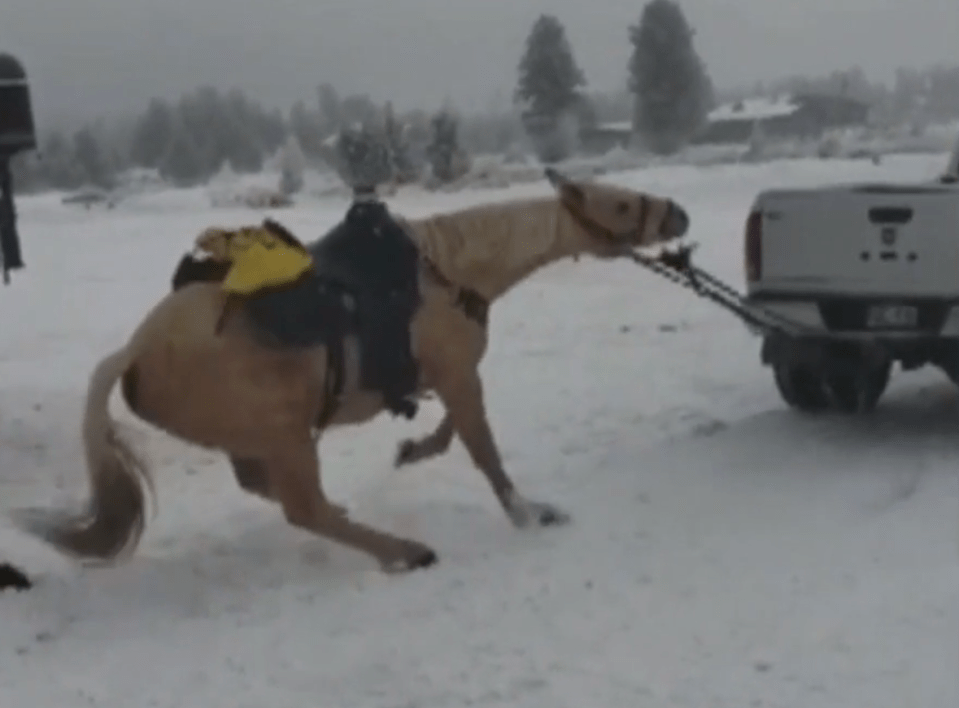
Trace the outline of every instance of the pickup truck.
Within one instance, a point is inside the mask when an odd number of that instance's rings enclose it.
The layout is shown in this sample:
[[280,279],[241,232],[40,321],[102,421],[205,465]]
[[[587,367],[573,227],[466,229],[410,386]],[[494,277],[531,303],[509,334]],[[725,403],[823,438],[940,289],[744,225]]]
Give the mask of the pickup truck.
[[959,383],[959,139],[942,176],[925,183],[878,183],[844,184],[807,189],[771,189],[758,194],[748,214],[744,237],[746,306],[768,314],[791,326],[752,331],[763,334],[761,361],[772,369],[779,395],[791,408],[810,413],[833,409],[851,413],[872,410],[886,389],[894,362],[906,371],[929,364],[941,368],[954,382]]

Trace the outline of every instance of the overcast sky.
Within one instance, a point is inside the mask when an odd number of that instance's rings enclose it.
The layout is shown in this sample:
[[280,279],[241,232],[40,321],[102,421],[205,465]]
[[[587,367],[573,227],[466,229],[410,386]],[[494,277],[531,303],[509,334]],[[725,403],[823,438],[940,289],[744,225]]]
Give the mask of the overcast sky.
[[[437,107],[447,95],[462,108],[473,109],[510,98],[525,37],[539,13],[555,13],[565,24],[579,62],[593,87],[605,89],[623,85],[629,49],[626,29],[641,15],[641,0],[0,0],[0,50],[19,55],[30,76],[40,126],[70,112],[80,117],[140,109],[152,95],[171,96],[202,83],[241,87],[266,103],[286,108],[298,97],[314,101],[316,84],[330,80],[341,92],[366,91],[379,101],[392,98],[399,107]],[[898,65],[959,64],[959,0],[681,0],[681,5],[697,32],[696,45],[720,88],[795,73],[816,73],[859,64],[872,76],[889,77]]]

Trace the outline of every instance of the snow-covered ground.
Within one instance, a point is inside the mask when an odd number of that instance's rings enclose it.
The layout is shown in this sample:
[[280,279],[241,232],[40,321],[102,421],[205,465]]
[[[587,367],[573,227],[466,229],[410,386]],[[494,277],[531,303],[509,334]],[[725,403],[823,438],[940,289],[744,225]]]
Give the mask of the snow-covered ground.
[[[440,415],[431,403],[413,424],[387,419],[330,433],[321,445],[327,491],[360,519],[425,540],[440,552],[439,566],[405,576],[385,577],[365,557],[308,537],[286,526],[278,510],[239,492],[221,458],[137,426],[157,468],[160,508],[135,558],[119,568],[82,570],[0,521],[0,555],[24,565],[39,581],[31,593],[0,595],[0,707],[55,708],[71,706],[222,708],[688,707],[945,708],[959,705],[959,395],[935,370],[900,375],[874,416],[803,418],[785,410],[758,359],[758,342],[733,318],[633,265],[583,260],[555,265],[517,288],[493,312],[491,349],[484,366],[491,420],[513,477],[528,495],[560,503],[574,515],[572,526],[528,532],[513,531],[457,442],[447,456],[401,472],[389,466],[397,440],[429,430]],[[251,210],[212,209],[203,190],[131,197],[112,211],[71,209],[52,195],[19,201],[26,267],[0,295],[0,505],[63,504],[86,492],[78,438],[81,397],[94,361],[119,343],[168,285],[171,269],[202,227],[258,220]],[[751,198],[762,187],[866,179],[923,179],[940,173],[945,155],[888,157],[880,167],[864,161],[788,161],[754,166],[668,167],[608,176],[609,180],[673,196],[690,209],[700,263],[735,284],[741,282],[741,225]],[[416,215],[492,199],[546,193],[541,184],[453,194],[402,193],[389,201],[397,212]],[[303,238],[314,238],[340,218],[346,202],[328,198],[275,213]]]

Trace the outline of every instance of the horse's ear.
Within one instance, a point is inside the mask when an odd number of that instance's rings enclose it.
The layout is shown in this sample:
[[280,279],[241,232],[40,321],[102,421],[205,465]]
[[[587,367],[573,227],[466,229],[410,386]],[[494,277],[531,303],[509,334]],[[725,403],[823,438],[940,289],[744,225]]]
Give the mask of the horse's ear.
[[574,182],[569,182],[562,184],[559,188],[560,197],[565,203],[582,208],[586,199],[586,196],[582,188]]
[[559,192],[561,199],[571,204],[580,204],[586,199],[582,189],[576,182],[552,167],[548,167],[544,169],[544,174],[552,186]]
[[553,187],[558,189],[569,183],[570,180],[553,167],[546,167],[544,170],[544,175]]

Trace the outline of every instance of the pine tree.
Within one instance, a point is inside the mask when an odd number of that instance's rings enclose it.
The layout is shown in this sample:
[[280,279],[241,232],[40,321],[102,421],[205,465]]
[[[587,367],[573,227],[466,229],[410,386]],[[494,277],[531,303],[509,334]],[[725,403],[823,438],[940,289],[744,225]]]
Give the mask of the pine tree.
[[327,82],[317,87],[319,117],[318,124],[323,138],[343,128],[343,119],[340,98],[334,87]]
[[358,126],[354,128],[346,128],[341,131],[337,143],[337,152],[340,176],[349,186],[375,186],[388,181],[392,175],[388,146],[371,127]]
[[112,175],[103,157],[99,143],[89,127],[84,127],[76,132],[73,137],[73,158],[75,162],[82,170],[87,182],[97,187],[106,188],[110,187]]
[[430,161],[433,175],[440,183],[445,183],[455,180],[454,159],[459,149],[458,129],[459,125],[458,119],[451,109],[445,108],[431,118],[432,137],[426,149],[427,156]]
[[694,34],[677,2],[673,0],[651,0],[644,8],[639,24],[628,29],[633,51],[629,64],[630,90],[635,100],[634,127],[649,149],[662,154],[673,152],[679,148],[701,128],[713,101],[713,88],[704,64],[693,46]]
[[152,99],[145,113],[138,120],[134,129],[130,147],[130,157],[133,163],[141,167],[150,168],[156,168],[167,150],[172,140],[175,126],[175,118],[173,110],[166,102],[159,99]]
[[526,49],[518,67],[519,77],[514,100],[527,104],[530,113],[547,117],[556,120],[565,112],[574,108],[580,99],[578,88],[586,85],[585,76],[577,64],[563,26],[555,16],[543,14],[536,20],[526,41]]
[[290,134],[280,156],[280,165],[281,175],[279,188],[283,194],[290,196],[301,190],[304,183],[305,159],[303,152],[295,135]]
[[161,176],[175,185],[185,187],[197,184],[209,176],[205,165],[202,160],[195,142],[188,131],[179,125],[175,132],[167,151],[160,162],[159,169]]
[[61,190],[78,188],[83,184],[86,177],[81,167],[77,164],[74,152],[65,136],[57,131],[53,131],[48,135],[43,144],[40,153],[41,157],[40,166],[45,183],[55,189]]
[[295,103],[290,111],[288,122],[290,133],[295,136],[305,156],[312,159],[316,159],[322,155],[324,134],[321,127],[318,115],[307,108],[304,102],[300,100]]

